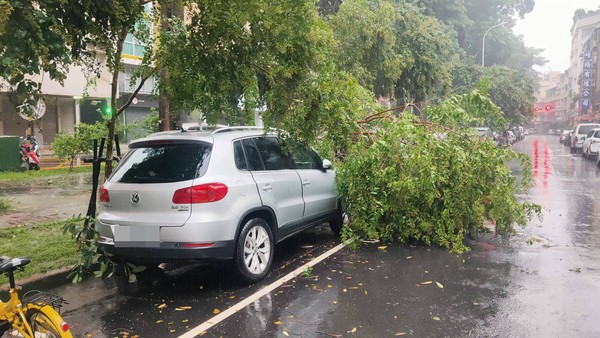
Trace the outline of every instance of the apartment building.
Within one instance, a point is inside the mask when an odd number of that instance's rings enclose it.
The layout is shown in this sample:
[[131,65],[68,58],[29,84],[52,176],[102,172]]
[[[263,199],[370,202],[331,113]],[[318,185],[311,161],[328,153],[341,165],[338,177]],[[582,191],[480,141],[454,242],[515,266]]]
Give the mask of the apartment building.
[[536,102],[534,109],[534,122],[542,132],[548,129],[565,128],[568,126],[570,114],[567,101],[568,94],[567,85],[567,77],[566,73],[555,71],[551,71],[540,74],[540,88],[535,92]]
[[571,29],[572,36],[568,85],[568,101],[569,109],[575,112],[572,123],[577,123],[587,121],[596,121],[600,120],[600,115],[597,119],[595,114],[599,113],[597,107],[598,99],[592,96],[596,89],[598,70],[597,43],[593,42],[597,40],[597,31],[600,26],[600,10],[595,11],[590,11],[576,18]]

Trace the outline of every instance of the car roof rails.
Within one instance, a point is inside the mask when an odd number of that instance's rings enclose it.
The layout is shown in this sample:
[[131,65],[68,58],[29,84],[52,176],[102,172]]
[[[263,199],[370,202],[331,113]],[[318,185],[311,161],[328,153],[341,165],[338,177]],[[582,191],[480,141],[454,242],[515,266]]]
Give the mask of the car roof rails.
[[[212,134],[215,134],[227,132],[241,130],[260,130],[265,131],[265,127],[257,126],[233,126],[231,127],[223,127],[213,131]],[[269,128],[266,131],[276,132],[281,131],[281,130],[274,128]]]

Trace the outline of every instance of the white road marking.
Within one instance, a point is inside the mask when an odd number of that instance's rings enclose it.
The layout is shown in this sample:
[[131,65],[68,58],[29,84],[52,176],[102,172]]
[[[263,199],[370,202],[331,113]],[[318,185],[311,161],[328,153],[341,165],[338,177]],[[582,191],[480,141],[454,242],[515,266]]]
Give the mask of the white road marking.
[[332,255],[346,246],[347,242],[346,243],[342,243],[322,254],[276,281],[253,294],[247,298],[237,303],[226,310],[213,317],[177,338],[192,338],[204,332],[241,310],[255,301],[301,274],[308,267],[312,267]]

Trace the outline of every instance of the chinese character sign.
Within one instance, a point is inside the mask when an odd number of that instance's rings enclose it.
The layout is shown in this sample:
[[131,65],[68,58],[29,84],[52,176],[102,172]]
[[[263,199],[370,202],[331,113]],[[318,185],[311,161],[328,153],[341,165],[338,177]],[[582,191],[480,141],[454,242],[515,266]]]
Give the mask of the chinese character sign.
[[581,88],[581,113],[586,114],[590,110],[591,104],[591,87],[593,76],[593,68],[592,51],[583,51],[583,66]]

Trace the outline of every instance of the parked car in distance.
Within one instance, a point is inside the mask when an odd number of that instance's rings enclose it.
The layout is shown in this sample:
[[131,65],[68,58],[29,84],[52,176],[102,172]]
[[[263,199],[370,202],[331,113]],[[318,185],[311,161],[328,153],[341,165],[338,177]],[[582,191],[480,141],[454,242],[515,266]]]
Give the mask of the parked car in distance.
[[509,144],[514,144],[517,140],[516,136],[513,131],[509,130],[505,133],[507,133],[508,141]]
[[514,127],[514,132],[516,136],[517,140],[523,140],[525,137],[525,131],[523,127],[521,126],[516,126],[518,127]]
[[577,124],[575,128],[573,129],[573,133],[571,139],[570,150],[571,148],[571,153],[575,153],[581,151],[583,144],[583,142],[586,136],[592,129],[596,128],[600,128],[600,124],[596,123],[580,123],[582,124]]
[[320,157],[318,153],[306,145],[282,138],[280,132],[269,131],[256,127],[226,127],[215,130],[187,132],[180,131],[157,133],[130,143],[130,150],[100,189],[100,207],[95,226],[99,234],[99,249],[111,255],[115,260],[150,267],[169,262],[190,262],[206,260],[230,260],[242,279],[253,284],[266,276],[272,266],[275,244],[307,228],[327,222],[335,233],[339,233],[344,221],[336,192],[335,175],[331,162]]
[[586,158],[593,157],[598,155],[598,147],[600,147],[600,144],[596,145],[598,143],[600,143],[600,128],[594,128],[587,134],[584,140],[582,146],[582,157]]
[[488,127],[477,127],[475,128],[474,128],[479,136],[482,137],[492,139],[494,139],[494,134],[492,130]]

